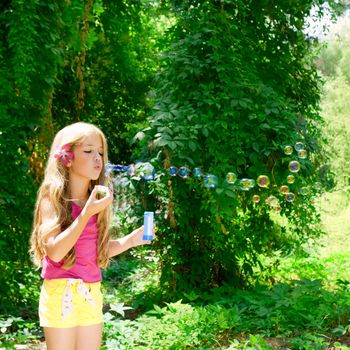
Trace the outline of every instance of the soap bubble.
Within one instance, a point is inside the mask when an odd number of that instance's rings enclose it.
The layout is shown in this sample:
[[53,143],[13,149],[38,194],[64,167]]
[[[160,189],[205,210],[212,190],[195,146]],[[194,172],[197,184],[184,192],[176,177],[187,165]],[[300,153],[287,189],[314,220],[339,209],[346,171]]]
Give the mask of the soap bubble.
[[188,168],[185,166],[181,166],[178,171],[178,175],[183,178],[187,178],[189,176],[190,172],[189,168]]
[[279,205],[279,201],[278,200],[275,196],[271,195],[265,200],[265,202],[266,204],[272,207],[275,207]]
[[295,150],[298,151],[303,150],[304,148],[304,144],[301,142],[296,142],[294,146]]
[[261,187],[268,187],[269,183],[270,185],[270,181],[268,177],[269,176],[264,175],[260,175],[257,179],[257,184]]
[[308,194],[309,192],[308,188],[306,187],[302,187],[299,189],[299,193],[304,196]]
[[107,163],[105,166],[105,171],[109,173],[109,172],[114,171],[120,172],[123,171],[123,170],[125,166],[119,164],[115,164]]
[[226,176],[226,181],[230,184],[234,184],[236,182],[237,178],[236,174],[232,172],[228,172]]
[[151,163],[145,162],[147,163],[143,163],[140,168],[142,174],[143,174],[142,176],[144,180],[149,181],[154,180],[155,176],[155,172],[154,168]]
[[254,179],[248,179],[249,190],[250,189],[251,189],[255,187],[255,183],[256,183]]
[[204,186],[207,188],[213,188],[217,187],[218,183],[218,179],[216,175],[211,174],[207,174],[204,178]]
[[293,147],[289,145],[288,145],[284,147],[284,153],[287,155],[291,155],[293,152]]
[[289,171],[293,172],[294,173],[298,172],[300,169],[300,163],[297,161],[291,161],[288,166]]
[[193,171],[193,176],[199,178],[201,178],[203,176],[203,172],[202,169],[197,167],[198,168],[194,168]]
[[113,170],[113,164],[109,163],[106,163],[105,166],[105,171],[108,173]]
[[254,195],[253,198],[253,202],[255,203],[259,203],[260,201],[260,196],[258,195]]
[[131,176],[134,176],[136,172],[135,167],[133,164],[129,164],[131,165],[127,166],[127,171],[126,169],[127,175]]
[[293,202],[295,199],[295,195],[291,192],[290,192],[286,194],[285,197],[288,202]]
[[243,191],[249,191],[250,189],[249,183],[250,185],[249,179],[245,178],[244,178],[240,180],[240,189]]
[[306,159],[307,155],[307,151],[303,149],[297,151],[298,157],[300,159]]
[[280,188],[280,192],[283,194],[285,194],[289,192],[289,187],[286,185],[282,185]]
[[140,162],[137,162],[135,165],[135,171],[137,175],[141,177],[143,174],[143,167],[144,163]]
[[316,190],[319,190],[317,191],[321,190],[322,186],[321,182],[315,182],[314,186]]
[[176,176],[177,174],[177,168],[174,166],[170,166],[169,171],[169,175],[172,176]]
[[288,175],[287,178],[287,183],[292,184],[293,184],[295,180],[295,176],[293,175]]

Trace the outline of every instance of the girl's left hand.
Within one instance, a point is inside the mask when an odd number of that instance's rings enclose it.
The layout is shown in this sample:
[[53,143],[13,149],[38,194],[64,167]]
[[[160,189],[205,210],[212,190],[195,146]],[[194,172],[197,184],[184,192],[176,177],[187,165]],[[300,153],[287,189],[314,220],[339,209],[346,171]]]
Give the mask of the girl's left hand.
[[[130,233],[131,243],[132,241],[132,246],[134,247],[146,244],[149,244],[153,241],[147,240],[143,240],[144,228],[143,224],[142,226],[136,229]],[[155,224],[153,227],[152,236],[153,234],[153,240],[155,237]]]

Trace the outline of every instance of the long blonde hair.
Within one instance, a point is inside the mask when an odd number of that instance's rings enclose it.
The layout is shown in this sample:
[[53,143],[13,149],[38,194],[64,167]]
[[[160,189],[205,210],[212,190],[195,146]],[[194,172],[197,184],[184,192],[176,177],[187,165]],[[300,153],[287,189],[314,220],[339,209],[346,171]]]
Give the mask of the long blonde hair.
[[[91,124],[82,122],[78,122],[67,126],[59,131],[56,135],[52,144],[48,161],[46,166],[44,179],[40,187],[38,192],[34,215],[33,229],[31,237],[31,246],[30,250],[34,263],[40,267],[43,257],[45,256],[44,243],[51,234],[59,229],[62,233],[73,221],[72,216],[71,201],[68,185],[69,173],[68,168],[60,161],[54,158],[54,154],[57,148],[69,144],[71,145],[71,151],[74,151],[74,147],[83,143],[85,138],[91,134],[96,134],[100,136],[103,144],[103,170],[108,160],[108,153],[106,137],[99,128]],[[111,206],[109,206],[98,214],[97,224],[98,228],[98,253],[97,262],[100,267],[106,268],[109,262],[108,251],[108,243],[110,235],[109,230],[110,222]],[[43,200],[48,200],[55,213],[54,219],[49,222],[42,222],[41,207]],[[64,268],[70,268],[75,262],[76,256],[74,246],[64,258]],[[102,184],[104,175],[102,170],[99,179],[90,181],[90,192],[98,184]]]

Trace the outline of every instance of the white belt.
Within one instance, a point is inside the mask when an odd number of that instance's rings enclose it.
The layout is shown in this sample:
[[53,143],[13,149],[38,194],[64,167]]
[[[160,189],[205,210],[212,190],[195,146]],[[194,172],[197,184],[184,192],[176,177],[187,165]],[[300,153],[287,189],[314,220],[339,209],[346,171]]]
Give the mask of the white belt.
[[77,285],[77,291],[80,295],[82,297],[91,305],[93,306],[95,305],[95,301],[92,296],[89,289],[83,281],[82,279],[73,279],[69,278],[68,280],[67,278],[66,286],[63,294],[62,307],[62,319],[64,319],[72,312],[73,308],[73,296],[72,287],[76,285]]

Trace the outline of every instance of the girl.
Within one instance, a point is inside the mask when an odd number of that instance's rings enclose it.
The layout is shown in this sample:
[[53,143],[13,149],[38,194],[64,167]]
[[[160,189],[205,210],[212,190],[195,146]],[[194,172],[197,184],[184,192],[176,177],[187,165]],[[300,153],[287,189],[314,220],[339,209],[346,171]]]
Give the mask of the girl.
[[39,306],[40,325],[44,328],[47,350],[95,350],[100,349],[102,334],[102,298],[100,290],[101,273],[100,268],[106,268],[110,258],[125,251],[130,248],[151,242],[142,240],[143,226],[121,239],[110,240],[109,233],[110,216],[113,197],[108,187],[99,185],[103,180],[103,170],[107,160],[107,143],[104,134],[94,125],[80,122],[68,126],[59,131],[54,139],[45,172],[44,180],[39,189],[35,211],[33,230],[31,241],[31,253],[36,264],[42,266],[42,276],[44,280],[41,291]]

